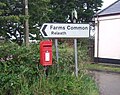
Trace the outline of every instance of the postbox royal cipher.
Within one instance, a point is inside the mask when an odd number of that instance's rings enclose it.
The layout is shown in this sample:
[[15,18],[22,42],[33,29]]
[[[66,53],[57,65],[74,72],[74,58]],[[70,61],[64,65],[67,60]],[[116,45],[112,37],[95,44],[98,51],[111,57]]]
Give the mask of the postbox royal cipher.
[[43,66],[48,66],[52,65],[52,41],[47,40],[45,41],[41,41],[40,44],[40,64]]

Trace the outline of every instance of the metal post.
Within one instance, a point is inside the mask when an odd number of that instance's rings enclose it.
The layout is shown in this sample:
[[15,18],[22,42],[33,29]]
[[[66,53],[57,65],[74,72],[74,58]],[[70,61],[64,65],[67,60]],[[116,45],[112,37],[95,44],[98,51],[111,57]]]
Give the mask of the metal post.
[[47,78],[48,76],[48,66],[44,66],[44,73]]
[[[75,58],[75,74],[77,78],[78,76],[78,58],[77,54],[78,56],[77,51],[77,39],[74,39],[74,52],[75,56],[74,54]],[[77,20],[73,20],[73,23],[77,22],[75,21]]]
[[55,43],[56,53],[57,64],[59,59],[59,58],[58,45],[58,39],[55,39]]
[[58,44],[58,39],[55,39],[55,43],[56,53],[57,65],[57,72],[59,72],[59,65],[58,60],[59,62],[59,57]]
[[[29,22],[28,17],[25,21],[24,25],[25,31],[25,42],[26,46],[29,46]],[[28,0],[24,0],[24,6],[25,16],[28,16]]]
[[[74,48],[75,60],[75,76],[78,77],[78,63],[77,50],[77,39],[74,39]],[[76,23],[77,21],[76,22],[77,18],[77,13],[75,9],[72,11],[72,17],[73,23]]]
[[99,61],[99,22],[98,11],[97,14],[97,64]]
[[77,39],[74,39],[74,46],[75,58],[75,74],[77,78],[78,76],[78,63],[77,50]]

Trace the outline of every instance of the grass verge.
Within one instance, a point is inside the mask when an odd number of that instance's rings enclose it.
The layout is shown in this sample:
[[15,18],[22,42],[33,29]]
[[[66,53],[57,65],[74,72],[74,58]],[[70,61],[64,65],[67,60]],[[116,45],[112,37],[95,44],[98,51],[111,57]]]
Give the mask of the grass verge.
[[120,73],[120,66],[116,66],[114,65],[115,66],[111,65],[97,64],[85,64],[85,68],[89,70],[98,70],[102,71],[115,72]]

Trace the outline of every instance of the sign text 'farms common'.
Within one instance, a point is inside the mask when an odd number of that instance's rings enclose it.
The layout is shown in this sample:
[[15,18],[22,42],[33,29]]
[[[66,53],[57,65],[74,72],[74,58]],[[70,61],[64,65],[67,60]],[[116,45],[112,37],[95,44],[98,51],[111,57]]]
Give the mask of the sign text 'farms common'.
[[84,38],[89,37],[89,24],[70,24],[64,23],[66,24],[58,23],[46,23],[42,25],[41,30],[40,30],[43,36],[43,37],[50,38]]

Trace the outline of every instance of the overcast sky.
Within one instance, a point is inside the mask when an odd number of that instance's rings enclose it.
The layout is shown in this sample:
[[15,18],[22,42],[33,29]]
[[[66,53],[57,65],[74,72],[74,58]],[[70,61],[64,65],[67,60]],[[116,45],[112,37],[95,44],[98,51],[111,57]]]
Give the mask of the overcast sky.
[[118,0],[103,0],[103,5],[102,9],[106,8],[108,6]]

